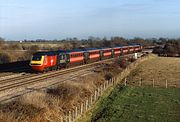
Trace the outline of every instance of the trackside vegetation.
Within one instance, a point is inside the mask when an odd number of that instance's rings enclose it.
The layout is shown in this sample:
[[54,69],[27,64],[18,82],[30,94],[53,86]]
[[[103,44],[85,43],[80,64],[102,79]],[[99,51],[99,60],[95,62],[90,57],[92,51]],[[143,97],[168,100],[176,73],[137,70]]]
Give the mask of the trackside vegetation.
[[180,89],[176,88],[154,88],[146,86],[145,87],[141,87],[127,86],[125,87],[118,85],[108,97],[103,99],[99,104],[99,105],[96,110],[94,110],[91,120],[93,122],[142,122],[147,121],[166,122],[164,121],[178,122],[179,119],[180,121]]

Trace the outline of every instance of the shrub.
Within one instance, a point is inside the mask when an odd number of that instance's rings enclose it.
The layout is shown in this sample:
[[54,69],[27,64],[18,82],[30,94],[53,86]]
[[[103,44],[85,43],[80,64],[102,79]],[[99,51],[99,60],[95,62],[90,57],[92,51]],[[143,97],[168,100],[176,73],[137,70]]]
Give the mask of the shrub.
[[109,72],[110,73],[105,74],[104,78],[105,76],[105,80],[110,80],[113,76],[113,74]]
[[131,57],[129,58],[128,59],[129,62],[134,62],[136,59],[132,57]]
[[119,58],[121,59],[117,60],[117,62],[121,68],[125,69],[127,67],[128,63],[126,59],[124,58]]
[[2,49],[2,47],[3,47],[5,42],[3,38],[0,37],[0,49]]
[[8,48],[11,50],[22,50],[23,49],[21,45],[19,44],[9,44]]
[[11,62],[11,60],[10,56],[6,53],[0,53],[0,64],[7,63]]
[[30,51],[35,52],[37,52],[39,50],[39,46],[37,45],[33,45],[30,47]]

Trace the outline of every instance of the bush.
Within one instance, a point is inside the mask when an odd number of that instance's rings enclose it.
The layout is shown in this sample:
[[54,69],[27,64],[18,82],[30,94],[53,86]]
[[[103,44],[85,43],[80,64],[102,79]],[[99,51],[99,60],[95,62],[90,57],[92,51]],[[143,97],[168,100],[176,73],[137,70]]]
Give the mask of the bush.
[[136,59],[132,57],[128,58],[129,63],[130,62],[132,62],[136,61]]
[[33,45],[30,47],[30,51],[34,51],[35,52],[39,50],[39,46],[37,45]]
[[19,44],[9,44],[9,47],[7,47],[11,50],[22,50],[23,49],[21,45]]
[[127,67],[128,63],[126,59],[124,58],[119,58],[121,59],[117,60],[117,62],[121,68],[125,69]]
[[113,76],[113,74],[109,72],[110,73],[106,73],[104,77],[105,77],[105,80],[110,80]]
[[11,62],[11,60],[10,56],[6,53],[0,53],[0,64],[7,63]]
[[3,38],[0,37],[0,49],[3,47],[5,42]]
[[176,55],[180,54],[180,41],[174,41],[176,40],[172,41],[169,41],[165,42],[164,46],[163,48],[162,46],[156,47],[153,49],[153,53],[160,55],[168,56],[172,56],[178,54]]

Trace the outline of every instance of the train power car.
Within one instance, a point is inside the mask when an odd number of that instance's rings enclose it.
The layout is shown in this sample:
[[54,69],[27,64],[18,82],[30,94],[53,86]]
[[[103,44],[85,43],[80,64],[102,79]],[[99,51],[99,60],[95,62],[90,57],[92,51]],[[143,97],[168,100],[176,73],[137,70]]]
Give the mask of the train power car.
[[123,55],[126,55],[132,53],[139,52],[142,50],[142,46],[140,45],[131,45],[129,46],[125,46],[109,48],[99,48],[79,50],[60,50],[56,51],[38,52],[34,54],[33,55],[30,64],[32,70],[39,72],[45,72],[51,70],[55,70],[68,67],[71,65],[77,65],[84,64],[97,61],[111,58],[116,57]]
[[56,60],[57,62],[57,55],[53,52],[38,52],[34,54],[31,61],[31,66],[34,71],[38,71],[42,72],[43,71],[47,71],[52,69],[56,67],[57,63]]

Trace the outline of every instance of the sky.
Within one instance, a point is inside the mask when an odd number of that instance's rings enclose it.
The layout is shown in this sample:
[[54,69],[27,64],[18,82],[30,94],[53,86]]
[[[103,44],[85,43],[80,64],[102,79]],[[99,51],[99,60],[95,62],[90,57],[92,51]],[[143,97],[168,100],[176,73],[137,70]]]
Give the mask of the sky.
[[121,36],[127,38],[139,37],[148,38],[158,37],[179,38],[180,36],[180,0],[0,0],[0,36],[8,40],[38,39],[61,39],[69,37],[76,37],[80,39],[84,38],[88,38],[90,36],[100,37],[104,37]]

